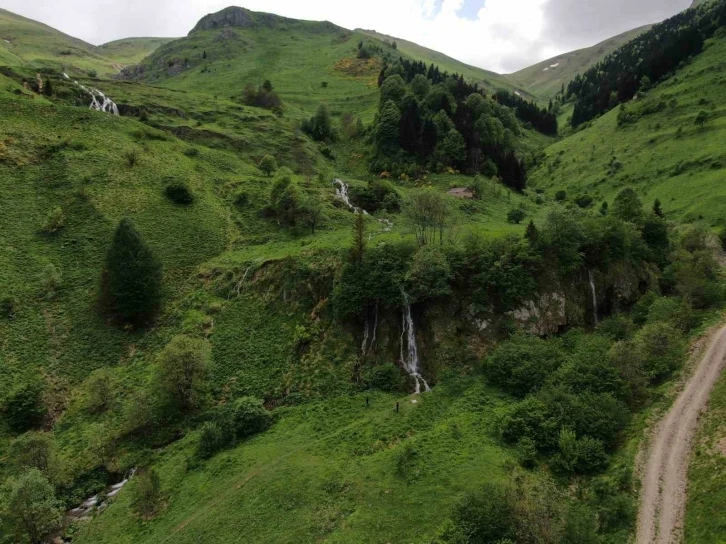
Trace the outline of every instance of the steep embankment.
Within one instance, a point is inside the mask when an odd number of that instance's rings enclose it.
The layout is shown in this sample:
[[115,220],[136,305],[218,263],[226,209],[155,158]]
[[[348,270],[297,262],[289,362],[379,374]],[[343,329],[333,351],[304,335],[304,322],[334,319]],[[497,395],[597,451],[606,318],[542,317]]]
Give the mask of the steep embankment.
[[699,417],[707,403],[710,393],[722,373],[726,356],[726,327],[722,327],[709,340],[710,344],[691,377],[669,411],[655,430],[642,479],[641,500],[637,533],[637,544],[668,544],[681,541],[683,537],[683,523],[686,503],[687,477],[692,445]]

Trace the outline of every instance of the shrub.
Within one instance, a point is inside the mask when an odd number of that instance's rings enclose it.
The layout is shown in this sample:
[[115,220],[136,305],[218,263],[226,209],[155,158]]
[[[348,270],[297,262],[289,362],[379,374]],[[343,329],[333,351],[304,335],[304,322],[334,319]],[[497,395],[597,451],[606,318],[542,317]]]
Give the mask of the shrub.
[[401,391],[405,389],[405,378],[399,368],[391,363],[385,363],[365,368],[362,373],[362,377],[364,382],[369,388],[391,393]]
[[44,474],[32,467],[17,477],[9,479],[6,484],[7,493],[3,506],[2,517],[13,530],[16,536],[13,542],[24,542],[29,541],[33,544],[39,544],[45,541],[45,536],[60,527],[63,515],[61,504],[56,499],[54,489]]
[[244,103],[251,106],[264,108],[274,110],[281,110],[282,106],[282,102],[276,93],[271,90],[271,84],[269,87],[269,91],[264,85],[259,87],[256,89],[252,84],[248,84],[243,91],[242,99]]
[[50,477],[54,471],[55,459],[55,454],[53,450],[53,445],[48,433],[36,432],[27,432],[11,442],[8,453],[10,460],[15,467],[21,470],[35,468]]
[[567,198],[567,193],[563,190],[558,190],[555,194],[555,201],[560,202],[564,202]]
[[440,297],[450,294],[451,290],[449,283],[453,276],[452,272],[446,257],[442,250],[435,246],[421,246],[416,253],[406,279],[409,286],[407,290],[413,300],[420,301]]
[[54,207],[48,214],[44,223],[43,227],[43,231],[47,233],[55,233],[64,227],[65,223],[65,217],[61,207]]
[[2,408],[4,413],[5,419],[10,429],[16,432],[23,432],[40,425],[47,412],[46,408],[43,402],[43,384],[38,378],[18,383],[10,389],[4,400]]
[[507,221],[514,224],[518,224],[522,222],[526,218],[526,214],[524,210],[520,208],[516,208],[509,211],[507,215]]
[[250,397],[243,397],[234,401],[234,426],[237,438],[245,438],[266,430],[271,425],[271,417],[268,411],[264,407],[261,400]]
[[[500,542],[505,539],[516,539],[515,505],[511,491],[504,487],[493,484],[486,484],[481,490],[469,494],[456,506],[452,515],[452,520],[454,525],[465,539],[463,542],[484,544]],[[456,540],[448,539],[444,542],[456,542]]]
[[221,427],[214,422],[209,421],[204,423],[201,429],[200,436],[196,451],[197,458],[208,459],[216,453],[228,445],[229,441]]
[[155,316],[161,306],[162,292],[162,267],[130,220],[124,217],[119,224],[115,232],[111,246],[107,254],[104,268],[102,272],[100,299],[101,307],[125,324],[136,327],[146,324]]
[[122,155],[126,163],[129,168],[133,168],[138,162],[140,158],[141,154],[140,150],[136,148],[131,148],[124,151]]
[[275,158],[269,155],[265,155],[261,160],[259,164],[259,168],[265,175],[269,177],[276,171],[278,167]]
[[324,104],[320,104],[314,116],[302,123],[302,130],[316,141],[335,140],[336,135],[333,129],[331,117],[328,108]]
[[153,469],[148,469],[139,472],[133,479],[133,483],[131,496],[132,507],[136,514],[142,517],[147,518],[153,517],[158,511],[161,505],[161,483],[157,472]]
[[240,190],[235,193],[234,198],[234,205],[240,208],[244,207],[248,202],[249,198],[247,192],[243,190]]
[[59,269],[52,264],[48,264],[43,270],[40,277],[42,294],[46,299],[51,299],[55,297],[61,285],[61,273]]
[[586,194],[584,195],[579,196],[575,199],[575,203],[581,208],[588,208],[592,205],[593,201],[593,199],[590,195]]
[[186,184],[182,182],[178,182],[168,185],[165,189],[165,194],[171,201],[181,205],[191,205],[194,201],[194,195]]
[[199,151],[197,148],[191,147],[190,148],[186,148],[183,152],[187,157],[192,158],[196,157],[199,155]]
[[183,412],[193,410],[200,407],[203,401],[206,388],[206,379],[211,361],[211,348],[206,341],[180,335],[174,337],[161,352],[158,359],[157,378],[161,389],[165,392],[170,403]]
[[19,305],[19,301],[17,297],[13,295],[7,295],[0,297],[0,315],[9,319],[14,318],[17,312]]
[[92,69],[88,71],[88,76],[91,78],[96,78],[97,76],[97,71],[93,69]]
[[643,367],[652,382],[658,382],[670,375],[680,364],[683,346],[681,332],[669,323],[652,323],[644,326],[635,336],[635,347],[643,362]]
[[516,446],[517,458],[521,466],[528,468],[532,468],[536,465],[537,450],[535,441],[530,437],[524,436],[518,440]]
[[539,389],[550,375],[560,367],[564,360],[563,354],[558,344],[553,341],[548,341],[532,336],[517,334],[510,339],[500,344],[493,352],[485,364],[485,372],[489,380],[494,384],[519,397],[523,397],[527,394]]
[[587,436],[578,439],[574,432],[565,428],[560,431],[558,444],[559,452],[554,460],[555,465],[560,471],[573,473],[582,474],[594,473],[603,469],[607,463],[607,457],[602,442]]
[[85,409],[92,413],[101,413],[106,411],[111,405],[114,395],[114,386],[111,373],[108,369],[99,369],[91,374],[85,385],[86,396],[85,401]]

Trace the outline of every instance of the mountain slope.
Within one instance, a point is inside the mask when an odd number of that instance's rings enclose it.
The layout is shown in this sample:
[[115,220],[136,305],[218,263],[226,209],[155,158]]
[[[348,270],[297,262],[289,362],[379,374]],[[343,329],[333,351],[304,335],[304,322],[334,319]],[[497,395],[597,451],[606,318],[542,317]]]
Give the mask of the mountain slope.
[[107,43],[96,47],[96,51],[101,55],[120,65],[124,66],[138,63],[161,46],[172,41],[177,38],[126,38]]
[[543,97],[552,97],[560,91],[563,84],[566,86],[577,74],[583,72],[604,58],[605,56],[649,29],[651,25],[646,25],[611,38],[591,47],[585,48],[560,55],[505,76],[511,82],[526,88],[531,92]]
[[0,8],[0,64],[15,66],[26,64],[32,68],[50,67],[72,73],[94,70],[99,74],[116,73],[120,67],[97,52],[95,47],[83,41],[67,35],[41,23],[20,16]]
[[526,98],[535,98],[529,91],[513,81],[507,76],[469,65],[438,52],[409,41],[379,33],[373,30],[358,29],[356,30],[386,43],[396,42],[398,51],[403,56],[412,60],[422,61],[428,65],[433,64],[448,72],[461,74],[472,83],[478,83],[487,90],[494,91],[501,89],[516,91]]
[[[545,162],[531,177],[532,185],[553,195],[558,190],[566,190],[571,197],[588,193],[598,203],[604,200],[612,203],[612,198],[625,185],[634,185],[646,202],[660,199],[669,218],[691,221],[703,216],[714,225],[726,220],[722,204],[726,204],[726,189],[722,183],[726,159],[721,143],[726,133],[726,89],[722,74],[726,66],[726,37],[708,40],[706,49],[693,62],[641,98],[624,105],[625,110],[634,116],[635,122],[618,127],[619,107],[592,122],[591,126],[547,148]],[[694,122],[701,109],[707,113],[708,120],[702,129]]]

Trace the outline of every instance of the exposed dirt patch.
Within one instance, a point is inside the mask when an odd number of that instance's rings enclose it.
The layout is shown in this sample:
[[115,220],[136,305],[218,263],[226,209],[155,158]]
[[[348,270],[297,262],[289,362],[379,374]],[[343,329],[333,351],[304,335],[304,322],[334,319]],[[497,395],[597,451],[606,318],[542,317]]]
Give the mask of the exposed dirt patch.
[[726,456],[726,438],[722,438],[724,439],[721,439],[717,446],[717,450],[724,456]]

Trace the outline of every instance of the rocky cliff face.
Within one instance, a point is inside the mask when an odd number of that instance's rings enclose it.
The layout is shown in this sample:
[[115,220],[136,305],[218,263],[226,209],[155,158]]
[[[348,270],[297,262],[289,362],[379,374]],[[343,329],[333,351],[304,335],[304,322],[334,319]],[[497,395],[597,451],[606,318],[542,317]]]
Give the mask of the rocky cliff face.
[[273,14],[253,12],[243,8],[237,7],[229,7],[219,12],[207,15],[200,20],[191,32],[206,30],[211,30],[230,27],[241,28],[266,27],[273,28],[287,21],[287,19]]

